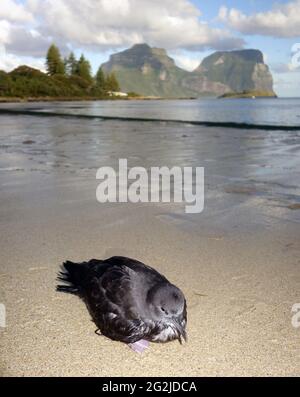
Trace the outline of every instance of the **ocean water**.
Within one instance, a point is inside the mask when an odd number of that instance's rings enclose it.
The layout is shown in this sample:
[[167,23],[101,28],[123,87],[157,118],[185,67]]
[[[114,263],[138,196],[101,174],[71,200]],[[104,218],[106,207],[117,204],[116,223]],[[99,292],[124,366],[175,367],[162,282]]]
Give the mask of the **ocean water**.
[[[95,197],[97,169],[102,166],[111,166],[117,169],[119,158],[127,158],[129,167],[138,166],[148,168],[152,166],[197,166],[205,168],[205,205],[203,213],[192,215],[185,214],[180,205],[162,205],[160,215],[162,220],[184,227],[214,227],[216,231],[222,228],[241,230],[248,227],[256,230],[261,227],[272,228],[276,223],[285,222],[300,223],[300,130],[289,130],[288,126],[300,125],[300,99],[260,99],[256,100],[105,101],[87,102],[12,104],[1,105],[0,109],[25,110],[24,114],[0,114],[0,192],[6,205],[1,207],[1,217],[7,217],[8,210],[36,208],[43,205],[43,210],[54,211],[53,205],[60,207],[63,201],[69,202],[86,200],[92,205],[97,205]],[[27,114],[26,110],[70,114],[164,119],[175,120],[220,121],[220,126],[208,127],[186,123],[113,120],[104,120],[100,118],[54,117]],[[221,123],[226,121],[242,123],[286,126],[283,130],[224,128]]]
[[122,101],[118,100],[114,101],[72,102],[33,103],[29,104],[3,104],[0,108],[16,108],[84,115],[139,118],[174,120],[219,122],[220,123],[229,122],[255,124],[262,124],[280,126],[300,126],[300,98],[280,98],[276,99],[228,99],[224,100],[216,99],[182,100],[158,100],[142,101],[138,100]]

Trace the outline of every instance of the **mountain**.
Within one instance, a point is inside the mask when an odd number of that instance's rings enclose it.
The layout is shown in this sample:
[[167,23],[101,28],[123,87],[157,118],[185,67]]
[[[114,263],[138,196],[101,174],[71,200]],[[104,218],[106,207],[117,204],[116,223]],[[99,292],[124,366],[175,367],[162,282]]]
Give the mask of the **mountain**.
[[178,67],[172,58],[168,56],[164,49],[153,48],[146,44],[137,44],[129,49],[112,55],[107,63],[102,64],[104,72],[110,72],[114,71],[123,91],[128,92],[133,91],[146,96],[175,97],[190,97],[208,95],[219,96],[227,93],[249,91],[263,92],[266,96],[275,96],[273,89],[273,79],[268,67],[264,62],[262,51],[250,49],[236,51],[216,52],[204,59],[194,71],[189,72]]
[[209,81],[218,82],[228,87],[232,92],[255,91],[260,91],[273,92],[273,79],[268,67],[264,62],[262,51],[251,49],[226,52],[217,52],[205,58],[194,73],[204,77]]
[[[185,77],[188,72],[176,66],[174,60],[168,56],[164,49],[156,48],[152,48],[146,44],[136,44],[131,48],[111,56],[108,62],[103,64],[102,67],[105,72],[109,72],[114,71],[121,87],[121,90],[127,92],[133,91],[143,95],[151,96],[174,97],[181,97],[183,94],[181,82]],[[188,89],[184,89],[184,96],[189,95],[193,95],[193,91]]]

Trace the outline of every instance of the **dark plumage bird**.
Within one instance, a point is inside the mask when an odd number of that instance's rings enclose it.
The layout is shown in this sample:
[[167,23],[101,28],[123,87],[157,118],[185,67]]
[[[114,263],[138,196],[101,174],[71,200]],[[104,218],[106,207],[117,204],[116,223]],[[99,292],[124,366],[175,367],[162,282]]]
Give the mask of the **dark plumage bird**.
[[84,300],[95,323],[103,335],[115,340],[127,343],[136,351],[142,352],[147,346],[149,341],[165,342],[177,339],[181,342],[181,338],[186,339],[186,330],[187,314],[186,301],[182,292],[162,275],[154,269],[136,260],[124,257],[115,256],[105,260],[93,259],[87,262],[77,263],[67,261],[63,264],[63,268],[58,277],[66,285],[58,285],[56,290],[78,295]]

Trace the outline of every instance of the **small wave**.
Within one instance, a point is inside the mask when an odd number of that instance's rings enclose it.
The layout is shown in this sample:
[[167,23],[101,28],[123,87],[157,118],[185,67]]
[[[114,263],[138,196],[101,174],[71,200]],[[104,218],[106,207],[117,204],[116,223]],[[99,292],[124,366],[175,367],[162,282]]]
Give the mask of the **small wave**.
[[25,171],[25,169],[24,168],[14,167],[1,167],[0,170],[0,172],[5,171]]
[[258,124],[235,122],[204,121],[189,120],[171,119],[150,118],[136,117],[114,116],[92,115],[67,113],[43,111],[31,110],[26,109],[22,110],[18,109],[0,109],[0,114],[11,115],[9,114],[17,115],[43,117],[57,117],[92,120],[98,119],[103,121],[107,120],[111,120],[133,122],[146,122],[171,123],[195,125],[209,127],[221,127],[225,128],[248,129],[253,129],[273,131],[300,131],[300,125],[280,125],[262,124]]

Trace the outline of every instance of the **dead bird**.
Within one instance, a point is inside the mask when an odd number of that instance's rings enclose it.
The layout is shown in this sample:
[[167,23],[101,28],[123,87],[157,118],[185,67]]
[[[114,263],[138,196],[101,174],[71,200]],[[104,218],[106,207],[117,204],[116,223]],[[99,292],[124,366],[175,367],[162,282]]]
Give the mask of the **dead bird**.
[[105,260],[92,259],[88,262],[76,263],[68,261],[64,262],[57,279],[65,284],[57,286],[57,291],[69,293],[77,295],[83,299],[87,306],[94,322],[102,334],[111,339],[127,343],[134,351],[141,352],[147,348],[150,342],[165,342],[177,339],[181,342],[181,338],[187,340],[186,328],[187,320],[187,307],[185,298],[181,290],[171,283],[156,270],[134,259],[119,256],[115,256]]

